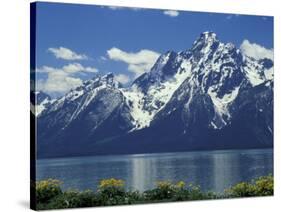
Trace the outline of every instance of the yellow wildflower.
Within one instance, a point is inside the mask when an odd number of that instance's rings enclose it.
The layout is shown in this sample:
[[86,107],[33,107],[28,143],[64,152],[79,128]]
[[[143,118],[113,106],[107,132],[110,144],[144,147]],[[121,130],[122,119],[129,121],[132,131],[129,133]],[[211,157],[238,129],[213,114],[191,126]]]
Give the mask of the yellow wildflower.
[[185,186],[185,182],[184,181],[180,181],[176,183],[176,187],[180,188],[184,188]]
[[125,185],[124,181],[120,179],[111,178],[109,179],[105,179],[100,181],[99,187],[101,188],[110,187],[123,187]]
[[158,181],[157,183],[157,187],[163,189],[164,188],[168,188],[172,186],[172,183],[168,181]]

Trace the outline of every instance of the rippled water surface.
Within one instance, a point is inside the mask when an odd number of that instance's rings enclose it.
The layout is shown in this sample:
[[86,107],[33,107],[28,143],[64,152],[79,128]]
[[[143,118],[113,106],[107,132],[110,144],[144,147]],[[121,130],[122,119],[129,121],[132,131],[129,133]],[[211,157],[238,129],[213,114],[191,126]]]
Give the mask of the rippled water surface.
[[81,190],[90,189],[95,189],[101,179],[110,178],[112,177],[125,180],[127,189],[138,190],[142,191],[153,188],[158,180],[164,180],[177,181],[182,180],[189,183],[200,185],[203,190],[221,192],[226,188],[240,181],[249,181],[256,177],[273,173],[273,153],[272,149],[264,149],[260,150],[233,150],[169,153],[128,155],[106,156],[81,157],[52,159],[43,159],[37,161],[37,180],[49,178],[55,178],[63,181],[63,189],[73,188]]

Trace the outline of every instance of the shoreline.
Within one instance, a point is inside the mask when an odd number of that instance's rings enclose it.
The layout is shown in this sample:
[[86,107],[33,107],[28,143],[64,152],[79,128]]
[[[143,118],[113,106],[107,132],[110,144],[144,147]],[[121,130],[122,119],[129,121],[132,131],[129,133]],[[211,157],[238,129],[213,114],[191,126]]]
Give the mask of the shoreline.
[[61,186],[62,182],[54,179],[49,179],[36,182],[31,189],[34,189],[36,194],[36,210],[57,209],[68,208],[105,206],[120,205],[143,204],[165,202],[190,201],[199,200],[224,199],[234,198],[266,196],[273,196],[274,192],[274,185],[273,174],[268,175],[253,179],[251,182],[241,182],[234,185],[224,191],[223,193],[207,192],[202,191],[199,186],[191,184],[187,184],[183,181],[179,181],[175,183],[168,181],[161,181],[157,182],[156,187],[152,189],[143,192],[135,191],[125,191],[125,180],[112,178],[101,180],[99,185],[96,190],[88,190],[80,191],[70,189],[62,192]]

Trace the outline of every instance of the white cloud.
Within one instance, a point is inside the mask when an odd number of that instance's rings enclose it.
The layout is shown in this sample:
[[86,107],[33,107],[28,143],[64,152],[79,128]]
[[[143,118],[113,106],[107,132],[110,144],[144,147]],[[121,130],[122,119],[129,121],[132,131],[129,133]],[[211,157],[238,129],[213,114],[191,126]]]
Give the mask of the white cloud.
[[127,9],[131,10],[136,11],[142,10],[144,8],[133,7],[129,7],[115,6],[104,6],[111,10],[120,10]]
[[119,82],[123,84],[127,84],[131,79],[126,75],[124,74],[119,74],[115,76],[115,79]]
[[273,49],[267,49],[264,47],[260,45],[255,43],[251,43],[247,40],[244,40],[241,45],[240,48],[243,54],[256,59],[258,60],[261,59],[268,58],[272,60],[273,60]]
[[47,78],[43,80],[43,79],[38,80],[36,86],[37,84],[37,86],[36,90],[40,90],[53,94],[62,94],[70,90],[71,89],[81,85],[82,84],[82,80],[78,77],[77,78],[76,74],[86,73],[85,72],[91,73],[95,73],[99,71],[96,68],[92,67],[85,67],[82,65],[78,63],[71,63],[69,64],[64,66],[60,68],[57,68],[48,66],[44,66],[40,68],[36,69],[36,72],[42,73],[46,73],[47,74]]
[[92,67],[85,67],[78,63],[72,63],[70,64],[69,64],[65,66],[63,66],[63,70],[66,72],[70,73],[83,72],[90,72],[95,73],[99,71],[96,68]]
[[70,60],[85,60],[89,58],[84,54],[79,54],[67,48],[63,47],[58,47],[60,48],[49,48],[48,51],[54,54],[55,57],[59,59]]
[[57,72],[62,71],[67,73],[72,74],[80,72],[88,72],[95,73],[99,71],[96,68],[92,67],[85,67],[79,63],[71,63],[69,64],[64,66],[60,68],[56,68],[48,66],[44,66],[41,68],[39,68],[35,71],[43,73],[41,72],[43,72],[47,73],[57,71]]
[[160,54],[156,52],[149,50],[145,49],[141,50],[140,51],[135,53],[131,52],[126,52],[119,49],[115,47],[114,47],[107,51],[107,56],[111,59],[116,61],[120,61],[124,62],[128,64],[128,70],[134,73],[136,77],[140,75],[149,70],[154,64],[158,58]]
[[167,10],[162,12],[164,13],[162,14],[170,16],[171,17],[177,17],[179,14],[179,12],[175,10]]
[[123,7],[117,6],[108,6],[108,9],[114,10],[118,10],[123,9]]
[[40,90],[44,91],[48,93],[61,94],[66,92],[73,88],[77,87],[81,85],[82,85],[82,80],[79,78],[74,77],[70,76],[66,73],[61,71],[57,71],[55,72],[49,72],[46,80],[39,80],[36,85],[38,85],[37,86],[36,90]]

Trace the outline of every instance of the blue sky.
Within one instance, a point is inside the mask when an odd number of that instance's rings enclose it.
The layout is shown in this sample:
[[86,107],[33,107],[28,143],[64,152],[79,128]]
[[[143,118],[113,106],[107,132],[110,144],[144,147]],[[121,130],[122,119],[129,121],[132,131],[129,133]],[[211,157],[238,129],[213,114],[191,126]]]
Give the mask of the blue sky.
[[[148,69],[159,55],[169,50],[179,51],[189,49],[202,31],[214,31],[222,42],[233,42],[238,48],[245,39],[268,49],[273,49],[273,17],[192,12],[182,11],[168,11],[162,10],[106,7],[90,5],[47,3],[37,3],[36,53],[37,57],[36,65],[38,88],[54,95],[59,95],[80,84],[82,80],[93,77],[96,73],[103,74],[109,72],[115,73],[123,83],[128,84],[136,77]],[[56,91],[56,83],[60,83]],[[65,81],[60,82],[60,78]]]

